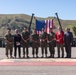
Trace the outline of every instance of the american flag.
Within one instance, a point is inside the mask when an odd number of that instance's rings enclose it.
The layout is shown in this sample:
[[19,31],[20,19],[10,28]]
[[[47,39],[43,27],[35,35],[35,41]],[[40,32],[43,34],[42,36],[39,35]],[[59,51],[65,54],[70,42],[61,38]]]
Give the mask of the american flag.
[[45,28],[46,32],[49,33],[49,29],[54,27],[53,20],[53,19],[49,20],[36,20],[36,26],[37,34],[40,34],[42,30],[42,28]]

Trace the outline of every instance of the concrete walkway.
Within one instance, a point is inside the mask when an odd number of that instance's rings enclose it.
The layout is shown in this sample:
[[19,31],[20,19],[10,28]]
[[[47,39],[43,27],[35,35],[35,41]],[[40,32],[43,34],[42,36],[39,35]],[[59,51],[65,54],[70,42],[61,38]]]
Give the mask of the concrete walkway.
[[[29,49],[30,51],[29,56],[31,57],[28,59],[6,59],[5,53],[5,49],[4,48],[0,48],[0,75],[76,75],[76,48],[73,47],[72,50],[72,58],[66,59],[68,58],[56,58],[57,56],[57,49],[55,49],[55,58],[38,58],[36,59],[37,58],[32,58],[32,56],[31,52],[32,52],[31,48]],[[41,49],[39,49],[39,56],[41,57]],[[49,55],[49,50],[48,52],[48,57]],[[66,57],[66,52],[65,55]]]

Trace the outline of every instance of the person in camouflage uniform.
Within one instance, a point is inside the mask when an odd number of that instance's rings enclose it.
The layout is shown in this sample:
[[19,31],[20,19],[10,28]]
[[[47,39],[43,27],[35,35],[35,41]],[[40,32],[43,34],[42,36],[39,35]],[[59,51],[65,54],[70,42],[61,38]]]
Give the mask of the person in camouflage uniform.
[[[33,48],[32,54],[34,59],[34,55],[36,54],[37,59],[38,57],[38,53],[39,41],[39,34],[38,36],[37,32],[35,28],[34,33],[32,36],[32,50]],[[36,52],[35,50],[36,48]]]
[[22,39],[23,51],[23,58],[25,58],[25,47],[26,49],[26,54],[27,58],[29,58],[28,54],[29,52],[28,51],[30,39],[30,34],[27,29],[28,28],[24,28],[24,31],[22,33]]
[[45,50],[45,55],[47,58],[47,42],[48,38],[47,33],[46,33],[44,28],[42,28],[42,31],[40,35],[41,41],[41,45],[42,55],[42,59],[44,56],[44,52]]
[[55,37],[55,34],[52,29],[53,28],[50,28],[48,36],[48,41],[49,45],[50,57],[54,57],[54,53],[55,53],[54,48],[55,44],[54,46],[55,42],[54,44],[55,40],[54,41]]
[[[6,57],[9,58],[9,55],[8,54],[10,53],[10,58],[12,58],[13,45],[13,35],[11,34],[11,30],[7,30],[7,34],[5,36],[5,41],[6,47],[5,45],[6,51]],[[11,52],[9,52],[9,51],[10,51]]]

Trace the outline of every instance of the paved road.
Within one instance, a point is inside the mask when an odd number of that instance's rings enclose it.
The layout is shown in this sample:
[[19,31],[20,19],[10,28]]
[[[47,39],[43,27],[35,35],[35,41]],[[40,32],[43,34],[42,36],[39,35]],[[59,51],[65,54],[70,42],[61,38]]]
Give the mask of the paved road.
[[[1,59],[5,59],[7,57],[5,56],[5,48],[0,48],[0,61]],[[76,58],[76,47],[74,47],[72,48],[72,58]],[[32,58],[32,49],[31,48],[29,48],[29,56],[30,56],[30,58]],[[39,48],[39,57],[41,57],[41,48]],[[57,48],[55,48],[55,57],[57,57]],[[48,50],[48,56],[49,56],[49,50]],[[65,53],[65,56],[66,56],[66,53]],[[22,51],[22,49],[21,50]],[[13,52],[14,52],[14,51]],[[22,52],[21,52],[22,53]],[[21,55],[22,55],[22,54]]]
[[0,75],[76,75],[76,66],[0,66]]
[[[49,58],[45,59],[47,58],[43,58],[33,59],[31,53],[31,47],[30,50],[30,54],[29,54],[31,58],[27,59],[6,59],[5,54],[4,56],[5,51],[4,48],[0,48],[0,64],[6,64],[5,66],[0,65],[0,75],[76,75],[76,48],[72,48],[72,58],[70,59],[63,59],[65,58],[61,59],[60,57],[60,59],[54,58],[56,59]],[[41,52],[40,51],[42,50],[39,49],[39,55],[41,58]],[[55,57],[57,57],[57,50],[55,53]],[[65,65],[58,65],[59,63],[63,64],[62,63]],[[7,63],[12,65],[8,65],[5,63]],[[18,63],[20,65],[14,65]],[[35,66],[35,61],[37,63]],[[66,65],[66,63],[68,64],[70,65]],[[14,64],[11,64],[12,62]],[[49,52],[48,55],[49,57]],[[51,63],[53,64],[50,64]],[[29,65],[30,64],[32,65]],[[39,65],[40,64],[42,65]]]

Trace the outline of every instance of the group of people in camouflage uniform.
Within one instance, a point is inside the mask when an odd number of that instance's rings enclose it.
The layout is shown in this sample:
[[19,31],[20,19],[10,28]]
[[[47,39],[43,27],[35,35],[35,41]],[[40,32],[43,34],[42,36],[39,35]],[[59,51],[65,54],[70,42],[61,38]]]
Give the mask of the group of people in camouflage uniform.
[[[71,48],[72,38],[73,40],[72,36],[73,38],[71,31],[70,33],[69,28],[67,28],[65,33],[64,34],[63,30],[59,27],[57,32],[55,33],[54,33],[52,28],[50,28],[49,33],[50,34],[47,34],[45,29],[43,28],[42,27],[42,32],[39,34],[38,35],[36,29],[34,29],[34,31],[32,35],[30,35],[30,34],[27,28],[24,28],[23,33],[22,31],[22,35],[19,34],[18,29],[15,30],[15,34],[13,35],[11,34],[11,30],[7,30],[7,34],[5,35],[6,49],[6,57],[9,58],[13,58],[12,54],[13,56],[13,45],[14,47],[14,58],[17,58],[17,49],[18,51],[18,55],[20,59],[21,57],[21,45],[23,49],[22,53],[23,51],[23,58],[29,58],[29,50],[30,36],[31,36],[32,46],[32,52],[33,58],[36,57],[38,58],[39,56],[38,57],[39,47],[41,47],[41,51],[42,57],[41,55],[42,59],[44,57],[48,58],[46,57],[54,58],[55,53],[55,49],[53,48],[55,48],[55,44],[54,42],[56,41],[57,48],[58,54],[58,58],[60,58],[60,47],[62,51],[62,59],[64,56],[64,47],[63,47],[65,43],[66,56],[67,58],[71,57]],[[49,48],[50,56],[46,56],[48,55],[47,50],[47,45]],[[70,42],[65,42],[68,41]],[[68,38],[70,39],[67,39]]]
[[[14,46],[14,58],[16,58],[17,57],[17,50],[18,50],[18,56],[19,56],[19,58],[21,58],[21,46],[23,46],[23,58],[25,58],[25,48],[26,48],[26,55],[27,55],[27,58],[30,57],[28,56],[28,47],[29,47],[30,35],[29,32],[27,31],[27,28],[24,28],[24,30],[23,29],[22,36],[19,34],[18,29],[15,29],[15,34],[13,35],[11,34],[11,30],[7,30],[7,34],[5,35],[5,42],[6,42],[5,48],[6,47],[6,56],[8,58],[10,57],[10,58],[13,58],[12,53],[13,52],[13,46]],[[9,53],[9,52],[11,52]],[[21,44],[22,44],[22,45]],[[10,55],[9,54],[10,54]]]

